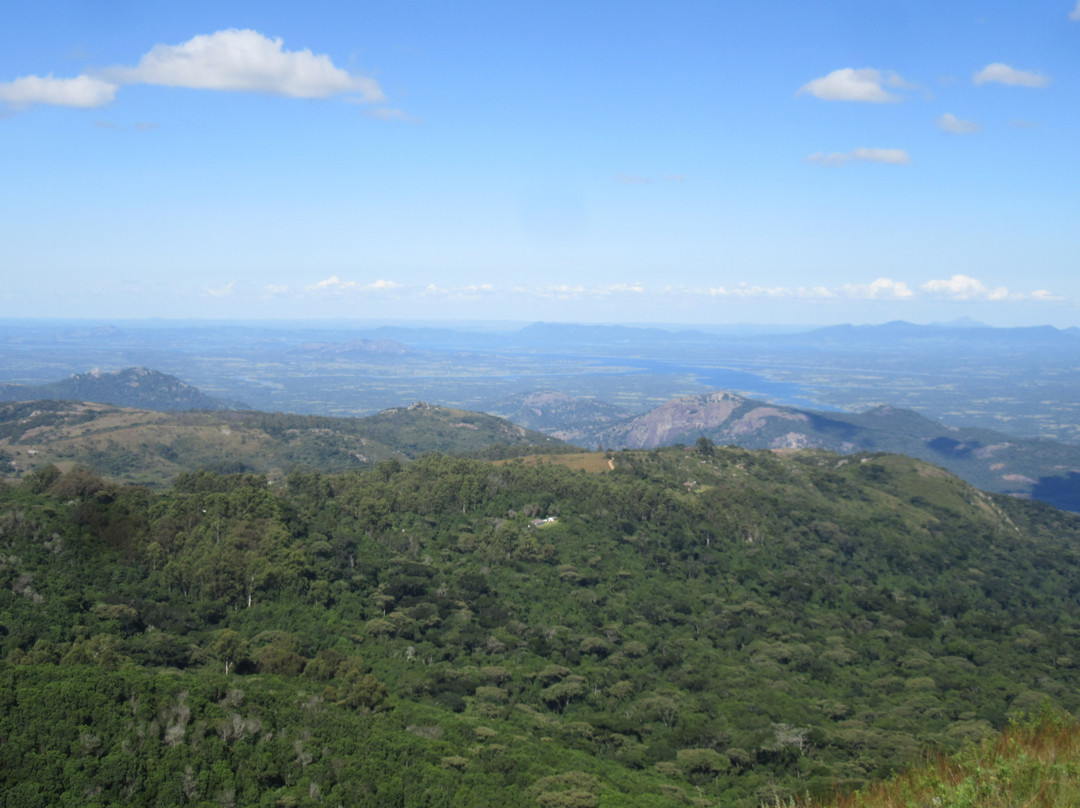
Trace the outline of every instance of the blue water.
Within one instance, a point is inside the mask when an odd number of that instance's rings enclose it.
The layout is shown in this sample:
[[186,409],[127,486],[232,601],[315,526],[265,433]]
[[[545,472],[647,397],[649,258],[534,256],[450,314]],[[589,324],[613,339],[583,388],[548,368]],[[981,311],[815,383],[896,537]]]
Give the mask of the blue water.
[[827,411],[840,411],[839,408],[814,400],[811,393],[797,384],[772,380],[757,374],[730,368],[713,368],[678,364],[657,360],[618,358],[617,363],[631,366],[649,374],[666,375],[690,375],[711,390],[724,390],[741,393],[751,398],[766,399],[776,404]]
[[[559,375],[582,376],[590,374],[581,365],[582,361],[592,361],[605,368],[613,366],[630,367],[644,375],[665,376],[691,376],[710,391],[731,391],[754,399],[765,400],[775,404],[824,411],[840,412],[840,408],[814,400],[812,392],[797,384],[773,380],[758,374],[732,368],[703,367],[698,365],[676,363],[663,360],[596,355],[590,356],[545,353],[533,355],[547,360],[567,360],[575,364],[575,371],[565,374],[536,374],[548,378]],[[611,375],[610,371],[602,371],[602,375]],[[518,378],[515,374],[506,378]]]

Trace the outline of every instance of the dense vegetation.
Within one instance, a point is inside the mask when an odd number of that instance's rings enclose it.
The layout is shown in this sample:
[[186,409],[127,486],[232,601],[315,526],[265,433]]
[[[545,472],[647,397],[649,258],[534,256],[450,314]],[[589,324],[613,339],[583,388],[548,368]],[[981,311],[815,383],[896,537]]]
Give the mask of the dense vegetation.
[[437,455],[338,475],[298,471],[275,485],[256,475],[185,474],[165,493],[110,484],[90,472],[47,467],[0,489],[0,786],[6,805],[431,805],[552,806],[747,805],[858,787],[918,758],[925,749],[956,750],[1045,705],[1075,713],[1080,707],[1076,602],[1080,581],[1080,519],[1036,504],[985,495],[926,463],[889,455],[776,454],[717,448],[703,438],[694,448],[614,453],[601,474],[567,468],[557,455],[537,463],[466,460]]

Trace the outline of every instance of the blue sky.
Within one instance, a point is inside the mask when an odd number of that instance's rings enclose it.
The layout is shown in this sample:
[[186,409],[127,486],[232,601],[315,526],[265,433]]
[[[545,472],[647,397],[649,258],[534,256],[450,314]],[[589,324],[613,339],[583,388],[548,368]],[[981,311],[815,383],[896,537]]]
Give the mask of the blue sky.
[[693,323],[932,322],[968,317],[997,325],[1080,325],[1080,0],[1020,2],[615,2],[473,3],[233,2],[162,4],[101,1],[13,6],[0,33],[0,138],[5,192],[0,197],[0,317],[407,318]]

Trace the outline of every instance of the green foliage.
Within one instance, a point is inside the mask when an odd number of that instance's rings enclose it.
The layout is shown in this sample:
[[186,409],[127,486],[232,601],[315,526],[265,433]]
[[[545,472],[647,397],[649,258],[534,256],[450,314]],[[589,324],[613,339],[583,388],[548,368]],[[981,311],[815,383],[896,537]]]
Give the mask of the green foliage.
[[1080,519],[1029,503],[987,496],[923,463],[886,455],[776,454],[697,448],[613,454],[606,474],[588,474],[553,463],[487,462],[434,455],[339,475],[297,471],[276,485],[257,474],[186,473],[165,493],[113,485],[85,471],[47,471],[0,490],[0,786],[11,804],[462,805],[743,805],[861,785],[918,759],[923,749],[957,750],[1048,704],[1071,713],[1080,708],[1075,581],[1080,580]]

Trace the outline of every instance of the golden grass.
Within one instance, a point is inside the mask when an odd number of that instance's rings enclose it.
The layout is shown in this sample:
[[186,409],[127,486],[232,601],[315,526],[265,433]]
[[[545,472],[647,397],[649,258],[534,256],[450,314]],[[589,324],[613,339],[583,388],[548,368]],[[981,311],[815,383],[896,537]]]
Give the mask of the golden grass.
[[1080,723],[1045,711],[1031,724],[1012,726],[987,742],[957,755],[930,757],[920,766],[853,794],[835,797],[827,801],[798,800],[799,808],[981,808],[1080,808]]
[[602,473],[610,471],[614,467],[611,459],[603,452],[581,452],[583,453],[529,455],[518,459],[494,461],[498,464],[513,462],[521,462],[525,465],[531,466],[542,465],[559,465],[575,470],[581,470],[591,473]]

